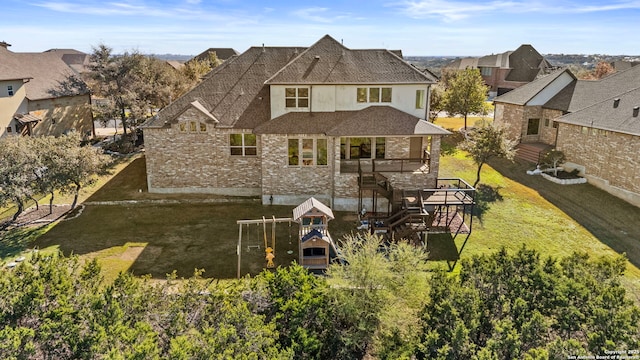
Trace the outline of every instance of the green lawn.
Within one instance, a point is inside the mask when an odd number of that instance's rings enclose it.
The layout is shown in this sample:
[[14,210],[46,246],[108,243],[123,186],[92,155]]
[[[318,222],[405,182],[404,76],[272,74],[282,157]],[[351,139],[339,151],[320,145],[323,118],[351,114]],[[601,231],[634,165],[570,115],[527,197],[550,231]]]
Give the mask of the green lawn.
[[[5,261],[20,254],[22,250],[36,246],[42,251],[62,250],[66,254],[78,254],[82,259],[97,258],[104,264],[107,278],[112,278],[120,271],[129,270],[139,275],[150,274],[156,278],[163,278],[174,269],[183,277],[189,277],[195,268],[204,268],[206,277],[235,278],[237,266],[236,246],[238,237],[237,219],[259,219],[263,216],[290,217],[293,206],[261,206],[255,198],[233,203],[218,202],[228,199],[208,195],[170,195],[149,194],[146,190],[144,157],[137,157],[122,165],[116,175],[102,181],[93,188],[94,193],[85,195],[86,205],[78,217],[51,226],[34,229],[20,229],[4,234],[0,246],[0,257]],[[576,251],[585,251],[594,256],[626,253],[630,261],[624,283],[636,299],[640,299],[640,229],[637,225],[640,210],[590,185],[561,186],[524,173],[533,165],[517,162],[495,161],[483,167],[482,182],[498,192],[497,200],[485,204],[481,219],[474,219],[474,229],[461,258],[493,251],[503,247],[513,251],[524,244],[541,252],[543,256],[564,256]],[[262,226],[255,225],[243,230],[242,274],[259,272],[265,265]],[[276,264],[287,264],[297,257],[297,226],[284,223],[277,226]],[[470,182],[474,181],[475,167],[460,151],[442,157],[440,164],[440,177],[460,177]],[[330,223],[330,230],[336,239],[355,230],[355,214],[336,212],[336,219]],[[103,206],[97,202],[128,200],[127,202]],[[267,239],[271,241],[271,228],[267,225]],[[254,248],[247,245],[260,245],[260,249]]]

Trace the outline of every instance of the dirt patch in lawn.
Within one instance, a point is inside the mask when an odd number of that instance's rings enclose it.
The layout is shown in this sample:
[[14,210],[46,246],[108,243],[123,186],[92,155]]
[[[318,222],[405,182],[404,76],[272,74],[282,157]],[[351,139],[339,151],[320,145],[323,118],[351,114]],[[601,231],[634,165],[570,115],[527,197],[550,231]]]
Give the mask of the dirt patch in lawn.
[[[59,219],[71,209],[71,205],[54,205],[51,210],[48,205],[42,205],[38,208],[34,207],[27,209],[21,214],[19,216],[14,223],[9,226],[13,227],[17,227],[33,225],[40,225],[50,223]],[[3,219],[7,222],[11,219]]]

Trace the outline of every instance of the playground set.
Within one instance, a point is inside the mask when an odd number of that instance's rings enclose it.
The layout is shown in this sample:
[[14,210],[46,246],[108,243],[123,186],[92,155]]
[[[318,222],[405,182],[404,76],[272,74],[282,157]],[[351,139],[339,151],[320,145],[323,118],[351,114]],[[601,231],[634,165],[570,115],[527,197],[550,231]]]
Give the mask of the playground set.
[[[454,268],[472,232],[473,214],[475,203],[475,189],[462,179],[456,178],[437,179],[436,187],[423,189],[394,189],[381,173],[370,174],[361,172],[359,178],[359,206],[363,209],[360,213],[360,230],[365,230],[378,235],[388,244],[404,241],[426,248],[432,261],[446,261],[450,270]],[[292,223],[298,224],[297,245],[297,263],[312,271],[323,271],[327,269],[331,261],[337,257],[339,250],[328,230],[328,222],[335,218],[332,211],[328,206],[312,197],[293,209],[293,218],[266,218],[251,220],[238,220],[239,232],[237,249],[238,263],[237,277],[241,277],[241,266],[243,227],[248,235],[251,224],[262,225],[265,268],[275,268],[276,250],[276,225],[280,223],[288,223],[290,249],[286,252],[290,256],[295,254],[291,227]],[[380,209],[380,204],[388,206],[386,213],[376,212],[367,212],[363,205],[365,196],[370,196],[374,209]],[[252,249],[260,250],[260,245],[247,245],[247,252]],[[268,241],[267,225],[271,226],[271,242]]]
[[250,227],[256,224],[258,236],[261,228],[263,244],[256,244],[254,240],[249,242],[246,249],[247,253],[264,250],[265,268],[274,268],[276,257],[280,257],[276,248],[278,230],[277,224],[288,223],[287,231],[289,238],[289,246],[292,245],[292,223],[298,224],[297,245],[296,251],[290,246],[286,253],[289,258],[297,252],[297,262],[304,267],[313,271],[323,271],[327,269],[331,259],[337,256],[337,247],[328,230],[328,222],[335,218],[331,209],[316,199],[312,197],[293,209],[293,217],[287,218],[279,218],[275,217],[249,220],[237,220],[239,231],[237,247],[238,266],[236,275],[239,279],[242,275],[241,269],[243,248],[243,233],[246,239],[250,237],[251,233]]

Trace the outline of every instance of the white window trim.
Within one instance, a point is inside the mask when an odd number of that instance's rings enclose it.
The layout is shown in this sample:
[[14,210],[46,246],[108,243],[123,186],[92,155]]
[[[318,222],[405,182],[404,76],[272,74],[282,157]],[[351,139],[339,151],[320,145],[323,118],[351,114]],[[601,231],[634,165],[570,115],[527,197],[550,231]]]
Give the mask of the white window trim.
[[[307,109],[309,108],[310,100],[310,88],[308,87],[285,87],[285,108],[288,109]],[[293,107],[287,106],[286,102],[290,99],[294,99],[297,106]],[[295,89],[295,93],[296,93],[294,97],[288,96],[287,97],[286,91],[287,93],[287,89]],[[308,96],[304,97],[299,96],[299,89],[307,89],[307,95]],[[307,105],[306,107],[302,106],[303,107],[299,106],[299,104],[301,99],[306,99],[307,101]]]
[[[233,134],[229,134],[229,152],[230,156],[235,157],[256,157],[257,155],[257,147],[258,149],[257,141],[257,137],[255,134],[245,133],[231,133]],[[232,147],[230,137],[231,139],[231,135],[241,135],[242,143],[240,146],[236,145],[233,146]],[[246,145],[246,140],[245,140],[247,135],[252,135],[256,136],[256,145]],[[231,149],[242,149],[242,154],[231,154]],[[247,154],[247,149],[249,148],[255,148],[256,152],[256,154]]]
[[[294,137],[287,138],[287,166],[296,168],[303,167],[324,167],[328,166],[329,160],[329,144],[328,139],[322,138],[295,137]],[[304,165],[303,162],[303,140],[313,140],[313,155],[312,164]],[[289,140],[298,140],[298,165],[293,165],[289,164]],[[327,164],[318,164],[318,140],[324,140],[326,145]]]
[[[356,87],[356,102],[359,103],[382,104],[389,104],[393,102],[393,87],[389,86],[375,86],[371,87]],[[365,101],[358,101],[358,89],[366,89],[366,97]],[[383,94],[382,96],[383,89],[389,89],[392,98],[388,101],[383,101]],[[378,89],[378,97],[377,101],[371,101],[371,89]]]

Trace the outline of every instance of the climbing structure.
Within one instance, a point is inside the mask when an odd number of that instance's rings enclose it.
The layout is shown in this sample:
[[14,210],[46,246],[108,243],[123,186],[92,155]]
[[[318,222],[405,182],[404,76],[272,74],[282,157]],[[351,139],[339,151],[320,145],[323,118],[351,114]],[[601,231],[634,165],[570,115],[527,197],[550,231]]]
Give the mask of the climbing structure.
[[475,189],[463,180],[458,178],[438,179],[435,188],[417,189],[394,189],[386,178],[381,173],[361,174],[360,182],[361,204],[363,190],[371,190],[373,195],[372,201],[375,205],[378,196],[383,196],[387,199],[390,210],[385,214],[373,214],[366,219],[371,232],[380,234],[389,242],[408,241],[416,245],[425,246],[429,252],[430,260],[442,260],[447,261],[449,268],[453,269],[471,234],[472,228],[472,216],[475,203]]
[[328,231],[328,221],[335,218],[331,209],[316,199],[312,197],[293,209],[293,220],[299,223],[299,263],[304,267],[311,270],[326,270],[329,265],[329,260],[337,254],[337,249],[335,244]]

